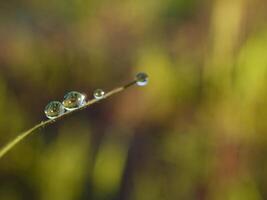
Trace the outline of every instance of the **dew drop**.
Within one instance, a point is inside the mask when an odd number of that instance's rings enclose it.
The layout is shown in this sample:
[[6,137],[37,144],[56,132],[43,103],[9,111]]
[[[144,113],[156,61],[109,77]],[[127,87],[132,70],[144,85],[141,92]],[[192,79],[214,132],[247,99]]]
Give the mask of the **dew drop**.
[[139,86],[143,86],[147,85],[148,81],[148,75],[145,73],[141,73],[143,72],[139,73],[136,75],[136,82],[137,80],[136,84]]
[[94,98],[97,99],[102,99],[104,97],[105,93],[102,89],[96,89],[94,92]]
[[46,106],[44,111],[47,117],[47,118],[52,119],[54,119],[63,114],[65,110],[64,109],[63,104],[62,106],[61,102],[57,101],[53,101],[51,102]]
[[70,91],[72,92],[67,93],[64,97],[63,103],[62,103],[65,109],[70,111],[71,110],[77,109],[78,108],[84,105],[85,105],[86,101],[86,95],[75,91]]

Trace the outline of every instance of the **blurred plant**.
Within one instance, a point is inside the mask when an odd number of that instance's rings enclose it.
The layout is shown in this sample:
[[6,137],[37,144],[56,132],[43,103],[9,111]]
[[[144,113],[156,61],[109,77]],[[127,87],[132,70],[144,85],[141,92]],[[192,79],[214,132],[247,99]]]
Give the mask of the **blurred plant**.
[[[40,128],[43,128],[51,124],[52,124],[66,116],[78,111],[82,110],[94,104],[115,94],[119,93],[132,86],[136,84],[139,86],[145,86],[148,82],[148,78],[147,74],[143,73],[138,73],[136,76],[135,80],[123,86],[114,89],[110,91],[105,94],[104,91],[99,89],[94,92],[94,96],[95,98],[81,105],[76,107],[76,109],[72,109],[67,111],[68,112],[62,112],[63,107],[64,106],[60,107],[61,103],[56,101],[52,101],[46,106],[45,111],[46,115],[49,119],[45,121],[42,121],[28,130],[20,134],[14,139],[10,141],[7,145],[0,149],[0,159],[14,147],[25,138],[32,133]],[[58,112],[55,116],[54,114],[58,108],[60,108],[60,112]],[[100,95],[101,93],[101,97],[100,99]]]

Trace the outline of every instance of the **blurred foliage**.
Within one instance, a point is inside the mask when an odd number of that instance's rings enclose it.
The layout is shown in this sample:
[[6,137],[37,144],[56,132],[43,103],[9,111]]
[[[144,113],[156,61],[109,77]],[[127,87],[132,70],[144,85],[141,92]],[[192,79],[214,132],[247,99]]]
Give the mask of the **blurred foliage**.
[[48,2],[37,0],[18,1],[18,0],[0,2],[0,144],[4,145],[11,138],[45,118],[43,112],[44,106],[51,100],[60,100],[67,91],[75,90],[87,93],[90,99],[93,89],[100,88],[107,90],[131,80],[137,72],[144,71],[150,75],[149,85],[143,88],[132,88],[119,95],[78,113],[37,132],[20,144],[0,161],[0,200],[28,200],[32,199],[51,200],[91,199],[98,200],[124,199],[131,200],[174,200],[178,199],[251,200],[260,200],[267,199],[267,161],[265,157],[267,150],[266,124],[267,116],[267,95],[266,91],[267,77],[267,52],[266,0],[207,0],[203,1],[191,0],[142,0],[113,1],[59,0]]

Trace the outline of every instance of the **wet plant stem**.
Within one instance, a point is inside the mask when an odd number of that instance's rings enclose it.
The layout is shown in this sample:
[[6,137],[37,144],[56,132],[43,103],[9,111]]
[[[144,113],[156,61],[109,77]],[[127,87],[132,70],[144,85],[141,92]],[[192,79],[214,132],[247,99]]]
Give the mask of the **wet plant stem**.
[[0,159],[5,155],[19,143],[23,140],[28,136],[33,133],[37,130],[41,128],[43,128],[58,121],[67,116],[84,109],[109,97],[116,94],[121,92],[132,86],[136,84],[137,80],[130,82],[129,83],[125,85],[114,89],[108,92],[100,99],[94,99],[90,100],[84,105],[74,110],[70,111],[68,111],[54,119],[49,119],[45,121],[41,121],[40,123],[36,125],[24,132],[23,132],[16,137],[0,149]]

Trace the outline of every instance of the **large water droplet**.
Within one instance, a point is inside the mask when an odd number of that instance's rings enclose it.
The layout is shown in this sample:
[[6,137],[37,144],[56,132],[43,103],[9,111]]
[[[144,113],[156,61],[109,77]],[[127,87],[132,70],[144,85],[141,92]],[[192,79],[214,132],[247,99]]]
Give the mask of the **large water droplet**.
[[49,119],[53,119],[63,114],[65,110],[64,109],[63,104],[62,106],[61,102],[57,101],[53,101],[51,102],[46,106],[44,111],[46,115]]
[[147,85],[148,81],[148,75],[145,73],[141,73],[143,72],[139,73],[136,75],[136,82],[137,80],[136,84],[139,86],[143,86]]
[[63,105],[64,106],[66,110],[73,110],[78,108],[84,105],[85,105],[86,101],[86,95],[83,94],[75,91],[73,91],[68,93],[64,96]]
[[94,92],[94,97],[97,99],[102,99],[104,97],[105,93],[102,89],[96,89]]

